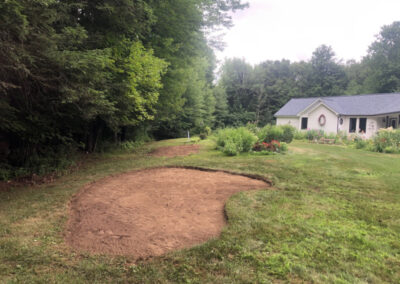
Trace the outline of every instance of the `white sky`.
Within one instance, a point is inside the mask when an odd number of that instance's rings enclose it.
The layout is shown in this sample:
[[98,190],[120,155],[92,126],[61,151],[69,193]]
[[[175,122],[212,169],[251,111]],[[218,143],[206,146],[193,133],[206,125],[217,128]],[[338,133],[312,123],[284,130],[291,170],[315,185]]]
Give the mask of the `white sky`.
[[233,16],[234,27],[227,31],[223,39],[227,45],[223,52],[216,51],[217,58],[221,61],[225,58],[235,57],[242,58],[253,65],[269,59],[274,60],[288,59],[292,61],[298,61],[310,59],[314,50],[323,43],[332,46],[337,58],[345,61],[351,59],[359,60],[367,54],[368,46],[374,41],[382,26],[400,20],[400,0],[247,0],[251,6],[247,9],[236,12]]

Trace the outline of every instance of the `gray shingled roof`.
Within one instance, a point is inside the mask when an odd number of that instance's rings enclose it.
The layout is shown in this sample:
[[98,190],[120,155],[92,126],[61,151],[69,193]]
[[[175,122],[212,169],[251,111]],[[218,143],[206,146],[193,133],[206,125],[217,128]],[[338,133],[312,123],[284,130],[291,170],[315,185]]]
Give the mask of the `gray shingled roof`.
[[389,94],[373,94],[349,96],[325,97],[301,98],[296,98],[292,99],[282,107],[279,111],[275,113],[275,116],[295,116],[316,101],[321,100],[326,105],[336,112],[341,115],[366,115],[366,116],[387,114],[391,113],[400,112],[400,93],[391,93]]

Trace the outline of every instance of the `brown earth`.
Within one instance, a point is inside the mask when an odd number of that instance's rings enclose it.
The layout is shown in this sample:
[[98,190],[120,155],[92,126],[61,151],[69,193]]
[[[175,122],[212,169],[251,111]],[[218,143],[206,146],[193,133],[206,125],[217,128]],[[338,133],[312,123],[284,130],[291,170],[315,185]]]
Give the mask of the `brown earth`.
[[161,255],[169,251],[193,246],[199,244],[219,235],[226,222],[224,215],[224,204],[229,197],[237,192],[255,189],[263,189],[269,186],[266,182],[239,175],[235,175],[217,171],[202,171],[193,169],[173,168],[155,168],[128,173],[113,177],[109,177],[89,185],[82,189],[73,199],[70,206],[70,216],[65,234],[66,242],[75,249],[97,254],[130,255],[137,259],[145,259],[149,257]]
[[200,146],[198,145],[193,144],[191,145],[170,146],[169,146],[157,148],[151,152],[152,157],[153,156],[160,157],[166,157],[185,156],[197,153],[199,150]]

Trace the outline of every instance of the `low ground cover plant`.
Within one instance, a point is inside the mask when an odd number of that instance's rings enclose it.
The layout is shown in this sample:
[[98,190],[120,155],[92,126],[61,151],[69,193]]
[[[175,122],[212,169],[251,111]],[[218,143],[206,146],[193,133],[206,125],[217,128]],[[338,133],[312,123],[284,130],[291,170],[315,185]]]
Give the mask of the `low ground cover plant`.
[[276,140],[272,140],[270,143],[264,142],[257,142],[253,147],[253,151],[258,152],[272,152],[283,153],[287,151],[288,149],[287,143],[283,142],[280,142]]

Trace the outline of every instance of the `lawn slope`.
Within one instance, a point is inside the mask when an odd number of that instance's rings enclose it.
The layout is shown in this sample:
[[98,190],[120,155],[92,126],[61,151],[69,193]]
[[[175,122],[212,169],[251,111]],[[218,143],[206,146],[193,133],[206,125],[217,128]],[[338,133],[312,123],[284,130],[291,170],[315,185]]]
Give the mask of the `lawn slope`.
[[[184,144],[184,138],[147,144],[135,153],[116,153],[92,157],[81,170],[63,177],[52,183],[39,186],[11,188],[0,192],[0,282],[58,282],[81,283],[127,282],[138,283],[264,283],[277,282],[396,283],[400,278],[400,156],[374,153],[337,146],[308,144],[303,142],[292,142],[286,155],[256,156],[249,154],[229,158],[214,149],[212,141],[202,141],[200,153],[191,156],[170,158],[149,156],[148,152],[157,147]],[[64,242],[63,232],[68,215],[68,201],[83,185],[109,175],[137,169],[170,165],[202,167],[261,175],[272,181],[275,189],[239,193],[230,198],[226,206],[229,223],[219,238],[193,248],[175,252],[144,262],[135,263],[128,257],[93,256],[71,251]]]

